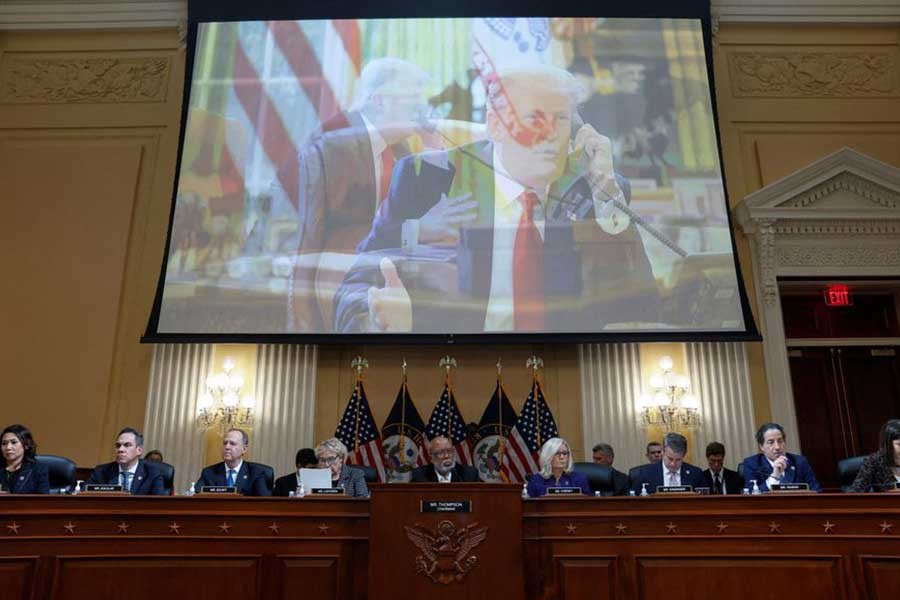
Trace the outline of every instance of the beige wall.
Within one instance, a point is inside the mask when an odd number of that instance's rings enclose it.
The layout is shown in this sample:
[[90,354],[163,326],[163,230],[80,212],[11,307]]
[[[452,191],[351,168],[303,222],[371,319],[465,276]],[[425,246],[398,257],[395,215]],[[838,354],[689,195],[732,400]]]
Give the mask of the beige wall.
[[[175,29],[119,32],[0,32],[0,199],[2,205],[0,266],[9,285],[0,297],[0,327],[6,343],[0,346],[0,376],[5,384],[0,423],[25,422],[33,427],[44,452],[65,453],[85,466],[107,458],[113,433],[123,425],[140,425],[143,417],[151,351],[138,343],[150,309],[163,252],[177,145],[184,58]],[[732,205],[751,192],[846,144],[900,167],[900,29],[896,26],[761,26],[721,24],[715,51],[718,104],[728,191]],[[544,389],[561,429],[578,452],[582,447],[580,382],[575,348],[571,346],[479,346],[457,347],[325,347],[321,350],[317,390],[317,440],[331,435],[353,388],[352,356],[363,354],[370,360],[367,391],[379,425],[397,394],[402,356],[409,362],[410,389],[425,419],[442,390],[438,358],[450,352],[460,363],[455,377],[457,397],[466,420],[477,421],[493,389],[497,356],[503,356],[506,389],[515,407],[520,409],[530,383],[524,360],[534,352],[545,358]],[[770,416],[761,346],[749,345],[756,420]],[[754,305],[747,239],[738,232],[736,245]],[[680,343],[667,348],[677,363],[684,357]],[[657,363],[646,359],[642,376],[645,381]],[[642,356],[656,355],[657,349],[644,346]]]

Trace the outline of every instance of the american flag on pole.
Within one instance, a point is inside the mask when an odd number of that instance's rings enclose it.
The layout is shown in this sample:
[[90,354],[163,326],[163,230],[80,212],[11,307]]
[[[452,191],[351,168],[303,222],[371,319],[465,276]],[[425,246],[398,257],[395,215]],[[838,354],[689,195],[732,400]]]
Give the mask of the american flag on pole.
[[453,444],[458,456],[458,461],[465,465],[473,465],[472,455],[465,422],[458,407],[449,384],[445,384],[443,392],[429,419],[425,435],[428,440],[441,436],[448,437]]
[[502,470],[511,482],[525,482],[530,475],[539,471],[539,454],[541,447],[546,440],[558,436],[558,430],[553,416],[543,396],[540,384],[535,378],[530,392],[510,434],[509,445],[504,453]]
[[358,380],[347,407],[335,433],[335,437],[347,446],[351,464],[360,464],[375,468],[378,472],[380,481],[386,481],[381,436],[374,420],[366,398],[362,381]]

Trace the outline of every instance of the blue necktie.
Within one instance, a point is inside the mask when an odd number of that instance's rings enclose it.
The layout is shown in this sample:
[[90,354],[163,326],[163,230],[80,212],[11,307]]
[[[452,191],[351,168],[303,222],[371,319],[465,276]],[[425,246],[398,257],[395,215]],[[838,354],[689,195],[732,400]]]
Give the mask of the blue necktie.
[[234,476],[235,478],[235,470],[233,469],[229,469],[226,481],[226,486],[231,487],[235,485],[234,480],[235,482]]
[[123,484],[122,482],[123,487],[123,491],[130,493],[131,491],[130,481],[132,474],[129,472],[121,472]]

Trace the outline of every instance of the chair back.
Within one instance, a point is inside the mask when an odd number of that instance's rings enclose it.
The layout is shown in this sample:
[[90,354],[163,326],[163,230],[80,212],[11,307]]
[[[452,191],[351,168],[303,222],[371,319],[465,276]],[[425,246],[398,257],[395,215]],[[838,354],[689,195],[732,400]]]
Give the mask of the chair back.
[[612,472],[612,468],[607,465],[602,465],[590,462],[576,462],[574,465],[574,471],[583,475],[587,478],[589,486],[592,492],[599,492],[603,495],[612,495],[614,492],[614,484]]
[[263,464],[259,463],[252,463],[256,469],[262,470],[264,476],[265,484],[269,494],[273,493],[275,476],[274,472],[274,468],[268,465]]
[[364,478],[367,484],[370,483],[379,483],[379,478],[378,473],[376,468],[370,466],[364,465],[348,465],[363,472]]
[[72,492],[76,484],[77,476],[76,477],[77,469],[76,464],[71,460],[65,457],[54,455],[42,454],[35,457],[37,462],[47,466],[50,491],[51,494],[66,494]]
[[847,492],[851,491],[850,488],[858,473],[866,456],[858,456],[850,457],[840,460],[837,465],[839,481],[842,491]]
[[164,489],[166,495],[174,495],[174,487],[175,467],[167,463],[161,462],[147,463],[145,460],[145,465],[149,464],[160,472],[162,476]]

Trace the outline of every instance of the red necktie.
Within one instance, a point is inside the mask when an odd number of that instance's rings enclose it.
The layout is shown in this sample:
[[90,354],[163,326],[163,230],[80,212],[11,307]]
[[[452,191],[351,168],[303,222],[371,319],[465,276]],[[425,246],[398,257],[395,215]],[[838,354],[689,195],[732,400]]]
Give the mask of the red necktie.
[[544,329],[544,288],[543,241],[533,219],[535,206],[540,202],[538,197],[533,191],[525,191],[517,199],[522,205],[522,212],[516,234],[513,256],[514,327],[516,331],[535,331]]
[[380,156],[381,165],[380,182],[377,201],[379,207],[389,194],[392,171],[395,161],[394,153],[391,146],[387,146],[382,152]]

